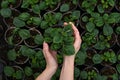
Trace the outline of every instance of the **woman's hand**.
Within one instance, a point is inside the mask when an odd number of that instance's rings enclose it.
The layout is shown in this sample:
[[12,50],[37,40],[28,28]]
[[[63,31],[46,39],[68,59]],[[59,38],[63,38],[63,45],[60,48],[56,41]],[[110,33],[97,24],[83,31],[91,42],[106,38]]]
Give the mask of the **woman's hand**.
[[46,68],[36,79],[37,80],[51,80],[51,78],[55,73],[57,69],[58,65],[57,60],[56,54],[57,56],[57,52],[55,51],[50,50],[50,49],[47,43],[45,41],[43,44],[43,52],[46,62],[47,63]]
[[48,68],[53,69],[57,69],[58,65],[57,60],[57,52],[55,51],[50,50],[50,49],[47,43],[45,41],[43,44],[43,52],[47,65],[46,66],[47,70]]
[[[75,56],[79,50],[81,46],[82,40],[79,32],[75,25],[71,22],[68,23],[72,25],[72,27],[74,34],[73,33],[74,37],[74,45],[73,43],[75,50],[75,54],[71,56]],[[69,24],[65,22],[64,25],[64,26]],[[67,56],[66,54],[65,56]]]

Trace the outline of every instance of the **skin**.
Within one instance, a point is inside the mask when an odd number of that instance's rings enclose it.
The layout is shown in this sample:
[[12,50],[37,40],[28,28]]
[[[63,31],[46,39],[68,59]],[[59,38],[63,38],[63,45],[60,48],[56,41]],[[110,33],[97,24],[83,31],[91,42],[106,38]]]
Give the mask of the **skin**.
[[[74,80],[74,63],[75,57],[81,46],[81,42],[82,42],[80,34],[78,30],[72,22],[70,22],[68,23],[72,25],[72,28],[74,32],[74,36],[75,40],[73,45],[74,45],[75,50],[75,54],[70,56],[64,55],[63,67],[62,68],[60,76],[60,80]],[[51,78],[55,73],[58,67],[57,58],[56,59],[57,53],[58,52],[54,51],[50,50],[50,49],[47,43],[45,41],[43,44],[43,50],[44,56],[46,60],[47,66],[46,64],[46,69],[42,72],[43,73],[39,75],[36,80],[51,80]],[[65,25],[69,24],[65,22],[64,25]]]

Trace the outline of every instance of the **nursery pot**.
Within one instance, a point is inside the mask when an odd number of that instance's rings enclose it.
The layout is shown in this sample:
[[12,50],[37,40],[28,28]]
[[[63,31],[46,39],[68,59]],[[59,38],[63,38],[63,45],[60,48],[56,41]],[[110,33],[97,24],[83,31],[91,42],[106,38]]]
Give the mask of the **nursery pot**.
[[[3,18],[3,21],[5,25],[9,28],[9,27],[13,27],[14,25],[13,26],[13,21],[14,17],[15,17],[19,16],[20,12],[16,9],[10,9],[12,10],[12,14],[11,17],[7,18]],[[19,0],[15,0],[17,1]]]
[[[16,72],[18,70],[22,71],[22,79],[20,80],[24,80],[25,77],[23,69],[19,66],[15,65],[17,66],[12,66]],[[7,77],[6,75],[6,80],[19,80],[12,77]]]
[[30,28],[29,30],[31,35],[31,37],[25,40],[24,41],[25,45],[31,48],[34,48],[38,46],[34,41],[34,36],[38,35],[36,34],[42,35],[40,31],[34,28]]
[[22,1],[23,0],[14,0],[16,1],[15,4],[9,4],[10,8],[17,8],[21,5]]
[[83,22],[82,19],[84,16],[88,16],[86,17],[90,18],[90,14],[86,13],[83,13],[80,18],[80,27],[85,30],[86,29],[86,25],[88,21],[87,22]]
[[120,46],[120,35],[117,35],[117,45]]
[[0,25],[0,40],[2,38],[4,31],[3,27],[4,26]]
[[116,10],[120,12],[120,1],[119,0],[115,0],[115,6]]
[[62,4],[69,4],[69,11],[75,10],[77,7],[78,6],[74,4],[73,5],[72,0],[61,0],[61,3],[60,8]]
[[[20,65],[27,63],[27,61],[30,59],[28,57],[24,56],[20,53],[20,55],[16,57],[15,61],[13,61],[17,64],[22,64]],[[23,45],[19,45],[15,47],[15,51],[19,53],[20,47]]]
[[[101,63],[101,65],[105,66],[109,66],[115,64],[108,61],[104,61],[104,59]],[[115,52],[111,49],[107,49],[100,51],[99,54],[101,55],[105,54],[103,53],[107,51],[111,52]]]
[[[71,18],[69,17],[72,13],[72,11],[70,11],[65,13],[64,13],[62,17],[62,20],[65,22],[69,23],[70,21],[69,22],[65,21],[64,18],[66,17]],[[72,21],[74,23],[77,28],[79,24],[79,19],[78,19],[74,21]]]
[[[5,33],[5,40],[9,45],[8,38],[13,35],[13,31],[15,28],[16,27],[11,27],[7,29]],[[17,34],[16,33],[13,37],[13,41],[12,41],[14,45],[18,45],[22,43],[23,39]]]
[[94,62],[92,60],[93,56],[97,53],[95,49],[90,48],[86,50],[87,56],[87,58],[85,60],[85,65],[88,66],[93,66],[94,64]]
[[52,8],[49,7],[45,10],[48,11],[54,11],[58,10],[59,6],[60,6],[61,2],[56,3],[58,4],[54,4],[56,5]]
[[111,66],[105,66],[107,67],[102,68],[100,72],[101,74],[102,75],[107,76],[107,80],[112,80],[114,79],[110,76],[116,73],[117,74],[118,74],[115,68]]

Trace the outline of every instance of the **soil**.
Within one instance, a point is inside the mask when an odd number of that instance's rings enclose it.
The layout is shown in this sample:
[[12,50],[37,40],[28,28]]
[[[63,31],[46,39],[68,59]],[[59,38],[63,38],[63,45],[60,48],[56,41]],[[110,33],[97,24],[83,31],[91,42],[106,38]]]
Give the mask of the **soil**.
[[3,27],[4,26],[0,25],[0,39],[2,37],[4,32]]
[[120,35],[118,35],[117,40],[118,45],[120,46]]
[[116,73],[117,73],[115,69],[115,68],[108,66],[109,67],[105,67],[101,70],[101,74],[109,77],[108,78],[107,80],[113,80],[110,76]]
[[25,44],[30,47],[36,47],[38,45],[34,42],[34,38],[37,34],[41,34],[35,29],[31,29],[30,31],[31,37],[25,40]]
[[[19,44],[22,40],[22,38],[17,34],[16,33],[13,37],[13,43],[15,44]],[[13,32],[14,28],[9,29],[6,33],[6,36],[5,37],[8,42],[8,38],[13,35]]]
[[116,36],[114,32],[112,35],[112,39],[111,37],[110,41],[107,42],[109,42],[111,47],[115,45],[116,41]]
[[35,80],[34,77],[35,76],[29,76],[31,77],[26,77],[25,80]]
[[87,57],[85,61],[85,65],[93,65],[94,64],[92,60],[92,56],[93,58],[94,54],[96,54],[96,51],[94,49],[89,49],[85,52],[87,52]]

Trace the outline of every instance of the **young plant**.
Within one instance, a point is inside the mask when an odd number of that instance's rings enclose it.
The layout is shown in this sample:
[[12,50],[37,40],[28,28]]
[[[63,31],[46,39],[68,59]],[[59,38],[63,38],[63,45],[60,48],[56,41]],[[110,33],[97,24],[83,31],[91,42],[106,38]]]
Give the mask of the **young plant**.
[[[4,74],[8,77],[12,79],[14,79],[18,80],[23,79],[24,75],[23,77],[23,71],[18,67],[5,66],[4,69]],[[16,67],[17,69],[18,70],[15,69]]]
[[115,3],[115,1],[113,0],[100,0],[99,4],[98,4],[97,8],[100,13],[104,13],[105,10],[109,8],[114,7]]
[[89,46],[90,46],[94,45],[97,41],[98,30],[96,28],[94,31],[90,33],[91,32],[86,32],[82,37],[83,42],[87,44]]
[[[84,9],[89,13],[93,12],[97,3],[97,0],[82,0],[81,7]],[[79,4],[80,4],[80,3],[79,2]]]
[[69,21],[74,22],[75,22],[79,19],[80,15],[80,11],[75,10],[75,11],[68,13],[66,13],[63,17],[63,21],[66,22],[71,22]]
[[107,48],[110,48],[110,43],[109,42],[111,38],[111,36],[106,36],[106,37],[102,35],[99,35],[99,39],[95,45],[94,44],[94,48],[99,50],[103,50]]
[[102,53],[102,57],[103,61],[112,63],[116,63],[117,59],[116,54],[112,51],[106,51],[106,53],[105,51],[103,55]]
[[33,71],[30,67],[26,66],[24,70],[26,76],[28,76],[28,77],[33,75]]
[[92,62],[93,60],[94,64],[98,64],[102,62],[103,60],[101,55],[99,54],[95,54],[92,59]]
[[73,5],[76,6],[78,1],[79,0],[70,0],[69,2],[67,1],[64,2],[63,0],[63,3],[60,7],[60,12],[66,12],[70,10],[71,10],[71,8]]
[[120,34],[120,27],[119,25],[116,29],[116,32],[119,36]]
[[85,79],[90,80],[95,79],[98,73],[94,70],[90,70],[92,71],[81,71],[80,75],[82,79]]
[[44,13],[43,19],[44,17],[43,22],[42,20],[40,27],[43,29],[47,29],[45,28],[51,27],[58,23],[61,19],[62,18],[62,14],[61,13],[57,13],[49,12],[45,14]]
[[73,35],[73,31],[71,25],[70,24],[65,27],[63,28],[51,28],[51,27],[45,30],[44,36],[44,40],[48,43],[49,43],[51,49],[54,50],[58,51],[58,50],[63,54],[70,55],[74,54],[74,49],[73,45],[74,41],[74,37],[71,35]]

